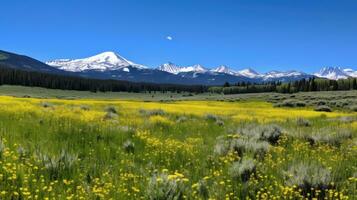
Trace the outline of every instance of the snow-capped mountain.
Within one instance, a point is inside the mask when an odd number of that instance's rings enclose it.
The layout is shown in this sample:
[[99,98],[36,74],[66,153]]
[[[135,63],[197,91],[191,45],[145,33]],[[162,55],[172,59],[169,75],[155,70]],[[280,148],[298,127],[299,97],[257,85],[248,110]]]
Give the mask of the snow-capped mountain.
[[203,73],[208,71],[207,69],[202,66],[197,64],[198,65],[188,66],[178,66],[170,62],[163,64],[158,67],[157,69],[161,71],[164,71],[173,74],[178,74],[184,72],[198,72]]
[[92,70],[99,71],[107,71],[118,70],[120,69],[124,71],[128,71],[130,69],[126,67],[147,68],[142,65],[136,64],[128,60],[113,52],[104,52],[97,55],[86,58],[70,60],[71,59],[62,59],[46,62],[46,64],[50,65],[62,70],[74,72],[80,72]]
[[348,69],[344,69],[343,72],[349,76],[352,77],[357,78],[357,71],[352,70],[354,69],[346,68]]
[[263,75],[263,79],[267,80],[268,79],[273,78],[290,77],[298,76],[307,75],[306,73],[300,72],[294,70],[283,72],[274,70],[269,72],[268,72],[264,74]]
[[354,71],[351,69],[343,69],[340,67],[324,67],[318,72],[314,74],[315,76],[323,78],[332,79],[332,80],[345,79],[352,76],[356,74],[356,71]]
[[237,72],[224,65],[220,65],[222,66],[218,66],[217,68],[210,70],[211,72],[222,73],[233,75],[236,75]]
[[258,73],[254,70],[250,68],[246,68],[248,69],[244,69],[237,72],[236,75],[240,75],[246,77],[253,78],[257,78],[262,76],[262,75]]
[[282,82],[299,80],[309,78],[313,76],[337,80],[338,79],[344,79],[350,77],[357,77],[357,71],[348,68],[344,69],[339,67],[327,67],[323,68],[318,72],[314,74],[309,74],[297,71],[272,71],[261,74],[250,68],[236,71],[227,66],[223,65],[217,67],[213,69],[206,68],[198,64],[190,66],[180,66],[170,62],[161,65],[155,69],[146,67],[132,62],[113,52],[104,52],[97,55],[86,58],[70,60],[71,59],[60,59],[48,62],[47,64],[59,70],[74,72],[86,77],[103,78],[136,81],[145,81],[163,83],[201,84],[218,85],[227,81],[233,83],[241,81],[255,82],[274,81],[282,81]]

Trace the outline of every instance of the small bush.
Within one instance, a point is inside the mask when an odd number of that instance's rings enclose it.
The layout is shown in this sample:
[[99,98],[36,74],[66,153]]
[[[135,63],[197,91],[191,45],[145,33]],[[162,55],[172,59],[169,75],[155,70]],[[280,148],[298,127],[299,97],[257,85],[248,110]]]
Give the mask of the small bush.
[[251,174],[255,173],[256,169],[256,166],[254,160],[250,158],[244,158],[239,162],[234,162],[230,168],[229,171],[229,173],[233,179],[239,179],[239,178],[244,182],[248,181],[251,175]]
[[279,139],[282,134],[282,131],[280,127],[276,125],[265,125],[267,126],[263,126],[262,129],[261,139],[268,141],[271,144],[275,144],[277,143]]
[[112,113],[117,114],[118,113],[115,107],[113,106],[109,106],[105,108],[105,111],[108,113]]
[[248,153],[252,154],[257,157],[260,158],[264,157],[264,156],[269,149],[270,147],[268,142],[264,141],[258,141],[254,139],[242,138],[232,138],[224,139],[220,138],[216,144],[214,150],[215,154],[219,155],[220,156],[224,156],[231,152],[237,153],[241,157],[245,154],[243,153]]
[[86,111],[90,110],[90,107],[87,105],[82,105],[81,104],[80,109]]
[[53,107],[53,104],[52,104],[48,102],[43,102],[42,101],[41,106],[45,108]]
[[340,121],[344,123],[349,123],[353,122],[357,120],[355,117],[351,116],[343,116],[339,118],[339,122]]
[[314,110],[316,111],[323,112],[332,112],[332,109],[328,106],[324,105],[321,105],[316,107],[315,108]]
[[298,101],[290,99],[288,99],[284,100],[284,101],[280,103],[277,103],[273,106],[278,107],[305,107],[306,105],[306,103],[302,101]]
[[298,126],[308,127],[311,126],[311,122],[309,120],[302,118],[298,118],[296,122]]
[[276,144],[282,134],[282,131],[280,127],[276,125],[272,124],[273,125],[260,125],[250,126],[243,128],[238,129],[238,133],[239,133],[248,137],[249,138],[253,138],[257,140],[263,140],[267,141],[271,144]]
[[321,129],[311,135],[306,136],[306,138],[310,143],[311,145],[322,144],[327,144],[333,146],[338,146],[346,139],[350,139],[352,138],[352,134],[350,130],[344,129],[343,129],[336,131],[325,129]]
[[209,199],[209,190],[207,184],[208,183],[204,180],[200,180],[197,184],[197,192],[202,199],[207,200]]
[[183,116],[180,116],[176,121],[177,123],[181,123],[184,122],[188,120],[187,117]]
[[236,139],[232,141],[230,145],[230,151],[232,151],[236,152],[239,156],[243,156],[245,152],[246,153],[250,153],[259,158],[263,158],[268,151],[270,147],[268,142],[264,141],[258,141],[254,139]]
[[140,109],[139,112],[141,114],[147,116],[163,115],[166,113],[161,109],[156,109],[150,110]]
[[211,114],[207,114],[205,117],[206,120],[217,122],[219,120],[221,120],[219,116]]
[[318,101],[316,104],[319,106],[328,104],[325,102],[327,101]]
[[314,163],[314,164],[299,163],[291,166],[285,173],[286,177],[284,182],[289,186],[297,186],[302,191],[302,195],[306,197],[310,194],[313,198],[315,195],[314,191],[319,190],[321,191],[320,195],[324,196],[324,190],[329,188],[329,184],[331,180],[331,172],[327,169],[318,164]]
[[78,156],[74,154],[71,154],[65,151],[61,151],[60,155],[56,156],[49,156],[41,154],[42,153],[37,154],[38,159],[40,160],[45,168],[48,172],[51,179],[56,180],[58,179],[66,173],[71,172],[72,168],[74,167],[75,163],[78,159]]
[[214,147],[214,153],[219,156],[223,156],[228,154],[231,148],[231,140],[228,140],[221,136],[217,138],[217,141],[215,146]]
[[130,153],[134,153],[135,149],[135,145],[132,141],[128,140],[126,141],[125,141],[123,145],[123,150],[124,148],[125,152]]
[[6,146],[5,145],[0,138],[0,158],[2,158],[2,155],[5,150]]
[[217,120],[215,123],[219,126],[224,126],[224,121],[220,120]]
[[354,106],[350,106],[350,110],[354,112],[357,112],[357,105],[352,105]]
[[170,178],[168,177],[170,176],[165,173],[161,174],[155,175],[149,180],[149,183],[146,192],[146,199],[155,200],[177,200],[184,199],[184,194],[187,189],[184,183],[181,179]]
[[111,112],[107,112],[104,117],[105,120],[109,120],[117,118],[119,116],[115,113]]

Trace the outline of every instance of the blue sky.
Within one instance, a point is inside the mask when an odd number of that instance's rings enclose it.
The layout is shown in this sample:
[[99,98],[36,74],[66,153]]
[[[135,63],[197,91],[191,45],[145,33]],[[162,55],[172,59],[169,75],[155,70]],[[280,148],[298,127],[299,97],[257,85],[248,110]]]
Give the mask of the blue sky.
[[[343,66],[357,68],[357,1],[353,0],[231,0],[88,0],[59,0],[55,1],[31,0],[8,0],[1,2],[0,13],[0,49],[25,54],[43,61],[59,58],[78,58],[90,56],[105,51],[114,51],[126,58],[135,62],[149,66],[155,66],[170,61],[180,65],[189,65],[199,63],[208,67],[212,67],[223,64],[236,69],[251,67],[261,72],[272,70],[284,70],[295,69],[310,72],[316,71],[323,66]],[[170,35],[171,40],[167,39]]]

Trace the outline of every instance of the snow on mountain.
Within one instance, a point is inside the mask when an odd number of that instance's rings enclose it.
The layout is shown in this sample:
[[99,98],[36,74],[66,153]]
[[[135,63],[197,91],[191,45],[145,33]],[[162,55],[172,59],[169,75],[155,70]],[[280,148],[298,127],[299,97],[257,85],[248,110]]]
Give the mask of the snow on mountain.
[[178,66],[174,64],[169,62],[170,63],[166,63],[159,66],[158,69],[159,70],[174,74],[176,74],[184,72],[196,72],[203,73],[208,71],[207,69],[202,66],[197,64],[198,65],[188,66]]
[[[59,69],[67,71],[76,72],[96,71],[100,72],[115,71],[117,70],[128,73],[132,71],[132,68],[152,70],[144,66],[135,63],[128,60],[113,52],[104,52],[97,55],[86,58],[78,59],[59,59],[45,63]],[[289,71],[283,72],[277,71],[273,71],[263,74],[257,72],[250,68],[236,71],[224,65],[219,66],[213,69],[208,69],[200,65],[184,66],[179,66],[169,62],[161,65],[156,69],[176,75],[182,73],[193,72],[193,78],[197,77],[198,74],[204,74],[212,76],[227,74],[227,75],[243,77],[254,79],[260,79],[265,81],[274,80],[289,80],[312,76],[312,75],[297,71]],[[339,79],[345,79],[349,77],[357,77],[357,71],[348,68],[344,69],[337,67],[323,67],[318,73],[312,74],[318,77],[336,80]]]
[[343,79],[347,79],[350,75],[348,73],[352,74],[356,72],[353,72],[353,70],[347,69],[347,72],[346,72],[342,69],[339,67],[324,67],[318,72],[314,74],[314,75],[318,77],[330,79],[334,80]]
[[283,72],[274,70],[272,71],[271,71],[267,73],[263,74],[263,79],[265,80],[273,78],[291,77],[297,76],[308,75],[306,74],[305,73],[292,70],[293,71],[289,71]]
[[222,73],[233,75],[235,75],[237,72],[224,65],[220,65],[222,66],[218,66],[217,68],[210,70],[211,72]]
[[97,55],[86,58],[70,60],[71,59],[61,59],[50,61],[45,63],[62,70],[74,72],[79,72],[91,70],[100,71],[109,71],[122,69],[122,70],[126,71],[130,70],[126,67],[146,68],[146,67],[142,65],[136,64],[128,60],[113,52],[104,52]]
[[352,77],[357,78],[357,71],[352,70],[354,69],[346,68],[348,69],[344,69],[343,72],[349,76]]
[[236,75],[240,75],[246,77],[252,78],[256,78],[261,76],[263,76],[254,70],[250,68],[246,68],[248,69],[244,69],[237,72]]

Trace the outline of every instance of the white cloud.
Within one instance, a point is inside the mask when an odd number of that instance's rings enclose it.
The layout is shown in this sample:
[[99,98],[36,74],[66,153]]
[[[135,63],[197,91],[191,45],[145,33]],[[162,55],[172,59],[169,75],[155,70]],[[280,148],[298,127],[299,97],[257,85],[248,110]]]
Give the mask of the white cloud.
[[171,36],[166,36],[166,39],[170,41],[174,40],[173,39],[173,37]]

